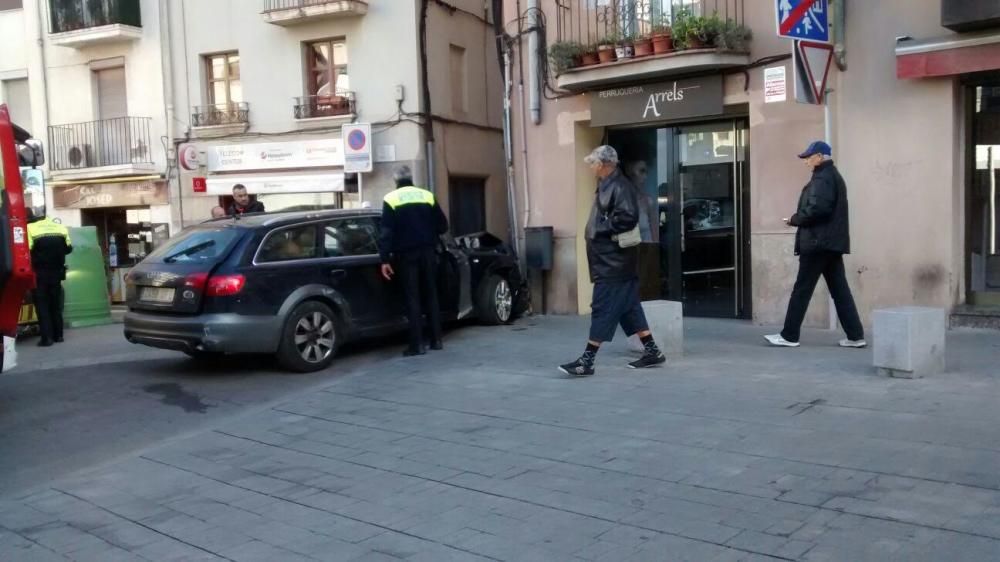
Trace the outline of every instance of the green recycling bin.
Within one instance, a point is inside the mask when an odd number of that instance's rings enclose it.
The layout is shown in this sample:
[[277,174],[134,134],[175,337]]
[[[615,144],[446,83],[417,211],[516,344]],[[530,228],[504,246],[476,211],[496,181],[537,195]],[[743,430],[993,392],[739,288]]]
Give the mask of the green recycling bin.
[[73,252],[67,256],[67,276],[63,285],[65,297],[64,312],[64,324],[70,328],[77,328],[110,324],[112,320],[103,253],[98,242],[96,227],[68,227],[73,248]]

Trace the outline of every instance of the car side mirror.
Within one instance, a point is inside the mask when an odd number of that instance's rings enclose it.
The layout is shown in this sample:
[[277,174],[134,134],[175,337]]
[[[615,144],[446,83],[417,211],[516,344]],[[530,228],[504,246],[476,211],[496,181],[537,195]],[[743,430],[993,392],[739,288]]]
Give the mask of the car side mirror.
[[43,147],[41,142],[35,139],[28,139],[18,150],[21,167],[35,167],[44,165],[45,161]]

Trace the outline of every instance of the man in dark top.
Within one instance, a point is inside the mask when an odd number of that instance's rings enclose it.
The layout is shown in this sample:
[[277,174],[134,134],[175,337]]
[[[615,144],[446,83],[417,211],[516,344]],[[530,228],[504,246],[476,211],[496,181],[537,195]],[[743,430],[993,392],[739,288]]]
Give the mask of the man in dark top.
[[413,186],[412,172],[408,166],[402,166],[393,174],[397,189],[384,197],[379,248],[382,263],[381,272],[385,280],[391,280],[395,274],[394,264],[399,267],[404,289],[409,327],[409,345],[403,356],[424,355],[422,322],[423,312],[427,314],[431,339],[431,349],[438,350],[443,349],[440,314],[437,291],[437,264],[436,247],[440,236],[448,231],[448,222],[433,194],[429,191]]
[[783,347],[799,347],[800,327],[820,276],[824,277],[836,307],[837,313],[847,336],[839,345],[848,348],[866,348],[863,327],[847,280],[843,256],[850,253],[849,210],[846,184],[830,157],[833,151],[827,143],[816,140],[799,156],[812,171],[812,177],[801,193],[796,214],[785,221],[798,229],[795,242],[795,254],[800,256],[800,267],[788,307],[783,331],[779,334],[764,336],[771,345]]
[[41,333],[41,339],[38,345],[44,347],[52,346],[54,342],[63,342],[63,297],[62,282],[66,276],[66,256],[73,251],[67,227],[46,217],[35,218],[29,211],[28,237],[33,269],[36,276],[36,287],[34,291],[34,303]]
[[655,343],[642,308],[639,290],[639,274],[638,246],[622,248],[617,238],[639,226],[639,191],[618,168],[619,158],[613,147],[604,145],[594,150],[585,160],[599,181],[585,235],[590,278],[594,282],[591,324],[588,342],[583,355],[575,361],[559,366],[561,371],[572,376],[581,377],[593,375],[596,355],[603,342],[611,341],[618,326],[622,327],[627,336],[638,335],[643,345],[644,355],[639,359],[628,364],[633,369],[654,367],[663,363],[667,360]]
[[246,187],[241,184],[234,184],[232,191],[234,202],[228,209],[226,214],[230,216],[242,215],[252,213],[265,213],[265,208],[262,202],[256,201],[252,201],[247,191]]

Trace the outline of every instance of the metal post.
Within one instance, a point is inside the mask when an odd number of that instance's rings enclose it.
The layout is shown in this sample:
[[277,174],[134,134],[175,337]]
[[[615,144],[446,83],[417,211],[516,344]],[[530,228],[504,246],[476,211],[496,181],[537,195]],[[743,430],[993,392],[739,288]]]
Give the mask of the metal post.
[[365,174],[359,172],[357,175],[358,183],[358,191],[359,203],[360,207],[364,208],[364,203],[363,180],[363,175]]
[[[829,102],[829,98],[834,90],[827,88],[823,94],[824,118],[824,141],[832,147],[832,121],[831,110]],[[831,294],[828,301],[829,313],[829,330],[837,330],[838,326],[838,320],[835,303]]]

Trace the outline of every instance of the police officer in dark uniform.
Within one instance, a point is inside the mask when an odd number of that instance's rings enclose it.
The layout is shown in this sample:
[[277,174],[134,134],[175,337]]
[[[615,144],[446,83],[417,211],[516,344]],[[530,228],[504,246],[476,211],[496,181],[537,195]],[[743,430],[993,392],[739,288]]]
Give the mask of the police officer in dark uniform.
[[442,335],[440,313],[437,291],[437,265],[436,246],[441,235],[447,232],[449,223],[431,191],[413,186],[412,171],[408,166],[400,166],[392,176],[398,188],[384,198],[379,247],[382,264],[381,269],[383,277],[390,281],[395,274],[394,265],[400,269],[406,301],[406,306],[409,323],[409,345],[403,356],[424,355],[422,322],[424,311],[427,315],[431,339],[431,349],[442,350]]
[[63,342],[63,293],[62,282],[66,276],[66,255],[72,252],[72,245],[67,228],[47,217],[35,217],[29,212],[28,236],[33,268],[36,276],[36,287],[34,291],[34,303],[41,333],[41,339],[38,345],[44,347],[52,346],[54,342]]

